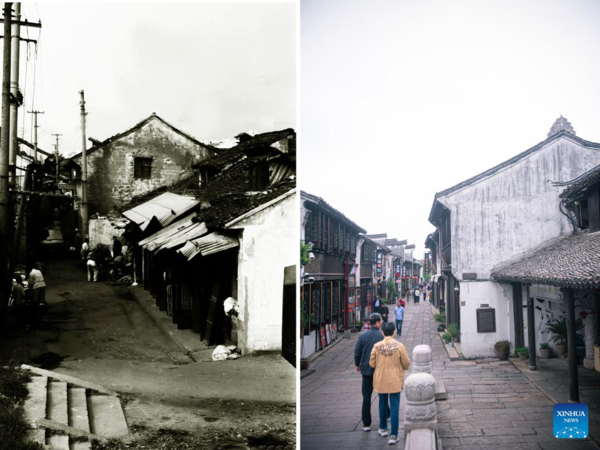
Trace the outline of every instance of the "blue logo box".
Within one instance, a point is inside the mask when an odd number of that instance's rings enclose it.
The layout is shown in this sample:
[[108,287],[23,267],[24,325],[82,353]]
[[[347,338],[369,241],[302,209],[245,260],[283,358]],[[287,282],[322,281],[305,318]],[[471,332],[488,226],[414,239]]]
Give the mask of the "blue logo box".
[[559,403],[554,406],[553,413],[553,434],[555,438],[564,439],[583,439],[588,437],[588,405],[579,403]]

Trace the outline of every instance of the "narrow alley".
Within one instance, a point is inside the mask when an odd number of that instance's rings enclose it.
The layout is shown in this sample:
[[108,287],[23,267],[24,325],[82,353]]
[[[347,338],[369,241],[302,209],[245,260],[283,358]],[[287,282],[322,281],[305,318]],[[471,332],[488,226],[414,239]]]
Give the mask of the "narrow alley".
[[[585,450],[598,448],[590,439],[569,441],[568,446],[552,437],[553,403],[510,362],[493,359],[467,360],[450,360],[437,331],[429,303],[415,304],[407,302],[402,335],[399,339],[405,346],[410,356],[415,345],[426,344],[432,346],[433,374],[437,380],[444,380],[448,399],[437,401],[438,430],[444,448],[478,450],[483,448],[496,450],[539,449],[547,450],[570,449]],[[359,332],[350,339],[343,339],[310,361],[315,372],[301,379],[301,442],[303,450],[330,449],[362,449],[389,448],[387,438],[381,438],[374,427],[371,432],[362,432],[360,415],[361,397],[361,376],[354,367],[353,353]],[[401,396],[399,441],[396,448],[404,448],[404,398]],[[371,409],[374,425],[378,419],[378,399],[374,392]]]
[[96,383],[119,393],[130,430],[134,436],[149,429],[170,429],[198,433],[234,430],[236,435],[259,429],[266,424],[281,431],[294,441],[295,419],[295,391],[289,388],[295,377],[295,369],[280,356],[272,355],[245,357],[238,360],[214,362],[210,359],[211,348],[207,348],[208,360],[196,362],[141,308],[128,287],[112,285],[105,281],[90,283],[78,259],[45,260],[48,310],[42,329],[12,335],[5,339],[0,347],[1,364],[27,364]]

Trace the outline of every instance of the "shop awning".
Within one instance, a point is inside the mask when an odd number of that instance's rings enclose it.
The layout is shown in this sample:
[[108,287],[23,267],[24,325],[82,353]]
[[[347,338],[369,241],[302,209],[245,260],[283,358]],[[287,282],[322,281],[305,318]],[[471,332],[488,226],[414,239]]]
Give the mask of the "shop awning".
[[177,222],[166,228],[141,241],[139,245],[150,251],[157,251],[161,249],[167,249],[176,247],[184,244],[188,241],[199,237],[207,233],[207,229],[205,224],[194,221],[190,219]]
[[182,248],[177,251],[186,257],[188,261],[199,255],[205,256],[239,246],[239,242],[237,238],[223,234],[219,232],[214,232],[210,234],[187,242]]
[[138,225],[143,232],[145,230],[153,218],[156,218],[161,225],[165,227],[173,222],[179,217],[188,212],[201,202],[192,197],[183,196],[171,193],[163,193],[155,198],[122,213],[124,216]]

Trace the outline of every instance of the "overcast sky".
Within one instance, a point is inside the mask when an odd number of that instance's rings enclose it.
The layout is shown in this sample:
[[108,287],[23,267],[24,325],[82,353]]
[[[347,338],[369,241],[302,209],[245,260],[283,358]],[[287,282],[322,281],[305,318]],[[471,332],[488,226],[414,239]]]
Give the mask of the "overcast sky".
[[301,90],[299,182],[304,190],[321,197],[371,233],[387,233],[390,238],[407,239],[418,247],[414,255],[423,256],[425,236],[435,229],[427,220],[436,193],[478,174],[543,141],[555,120],[562,114],[572,123],[578,137],[600,143],[600,1],[528,0],[476,1],[338,0],[303,0],[301,8]]
[[[21,87],[25,92],[27,111],[33,108],[46,112],[39,116],[39,147],[54,152],[52,133],[61,133],[60,153],[81,152],[79,90],[85,90],[87,112],[87,136],[102,140],[126,130],[155,112],[168,122],[200,140],[229,138],[243,131],[265,132],[295,126],[296,70],[296,6],[292,3],[62,3],[22,3],[24,17],[31,21],[42,20],[41,37],[37,29],[22,30],[22,36],[39,40],[37,56],[33,45],[21,47]],[[19,128],[27,140],[31,140],[32,114],[23,115],[24,108],[20,108]]]

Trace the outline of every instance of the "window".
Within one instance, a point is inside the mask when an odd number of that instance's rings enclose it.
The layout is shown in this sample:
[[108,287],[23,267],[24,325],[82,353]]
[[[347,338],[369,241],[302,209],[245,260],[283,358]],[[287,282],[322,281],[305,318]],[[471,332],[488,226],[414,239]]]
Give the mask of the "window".
[[134,178],[139,179],[150,179],[151,177],[152,162],[152,158],[143,158],[137,157],[139,158],[135,158],[134,165]]

